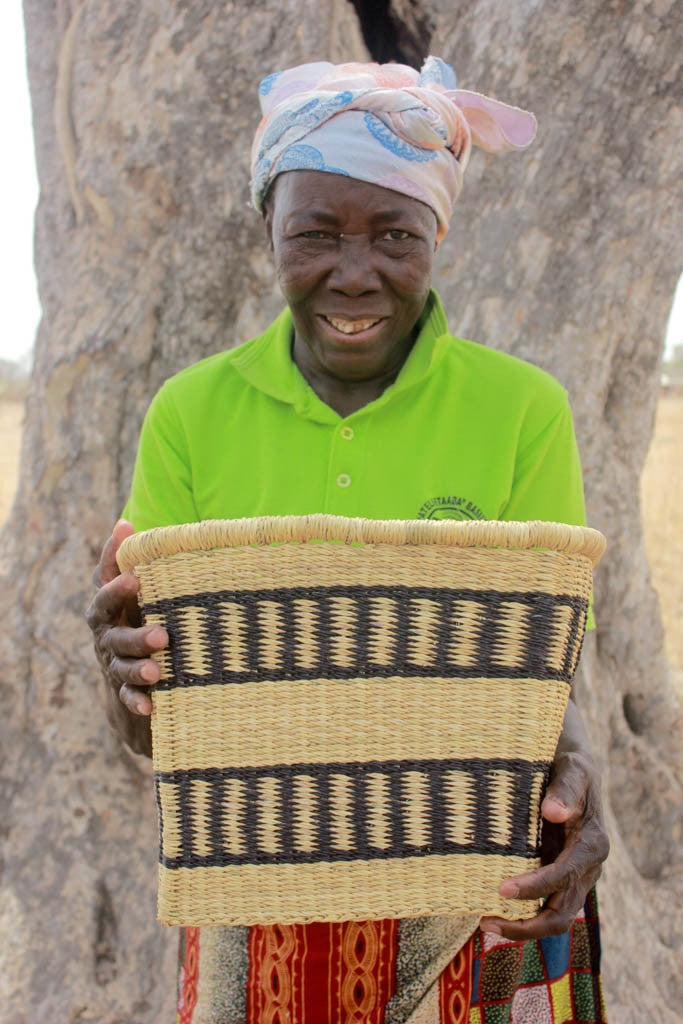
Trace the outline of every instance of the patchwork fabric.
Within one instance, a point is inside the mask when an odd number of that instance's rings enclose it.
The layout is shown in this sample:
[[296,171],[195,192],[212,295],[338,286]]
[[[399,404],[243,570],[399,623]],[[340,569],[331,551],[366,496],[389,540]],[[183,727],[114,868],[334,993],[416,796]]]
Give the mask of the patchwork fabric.
[[607,1024],[600,977],[600,941],[597,899],[594,889],[588,896],[583,910],[568,933],[535,941],[512,942],[501,937],[478,931],[472,939],[473,952],[472,990],[468,1024]]

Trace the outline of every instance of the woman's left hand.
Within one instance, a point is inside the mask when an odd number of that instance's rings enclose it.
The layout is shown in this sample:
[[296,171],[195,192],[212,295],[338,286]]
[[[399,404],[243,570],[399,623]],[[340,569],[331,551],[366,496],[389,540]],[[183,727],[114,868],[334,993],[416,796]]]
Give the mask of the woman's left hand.
[[602,864],[609,853],[609,842],[604,824],[600,793],[600,780],[597,768],[588,750],[580,717],[575,705],[570,701],[552,769],[552,777],[541,806],[543,821],[541,852],[543,866],[534,871],[505,880],[498,889],[502,897],[516,899],[545,899],[544,907],[531,919],[509,921],[498,917],[485,917],[479,922],[482,929],[516,941],[562,934],[570,928],[588,893],[601,874]]

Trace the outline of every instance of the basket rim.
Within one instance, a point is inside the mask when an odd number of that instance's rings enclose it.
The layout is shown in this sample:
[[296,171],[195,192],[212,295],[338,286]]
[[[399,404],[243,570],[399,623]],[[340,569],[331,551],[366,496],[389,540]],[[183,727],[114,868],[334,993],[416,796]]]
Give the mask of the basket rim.
[[588,527],[541,521],[526,522],[429,520],[377,520],[318,514],[207,520],[193,523],[158,527],[132,535],[123,541],[117,552],[118,565],[122,572],[133,571],[136,566],[147,565],[158,559],[179,554],[227,547],[268,546],[273,544],[323,541],[357,545],[365,544],[403,546],[436,545],[467,548],[546,549],[553,552],[587,556],[595,568],[606,548],[606,538],[598,531]]

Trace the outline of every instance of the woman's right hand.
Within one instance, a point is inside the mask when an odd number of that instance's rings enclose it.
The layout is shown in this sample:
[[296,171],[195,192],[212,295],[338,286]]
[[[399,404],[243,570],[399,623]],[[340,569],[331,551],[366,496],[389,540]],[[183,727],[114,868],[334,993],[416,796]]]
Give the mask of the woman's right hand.
[[95,649],[106,680],[107,712],[110,723],[135,752],[151,755],[151,733],[149,721],[152,705],[148,690],[160,677],[160,667],[151,658],[152,654],[164,648],[169,643],[166,631],[159,625],[142,626],[137,599],[139,585],[135,576],[129,572],[121,574],[116,559],[116,553],[123,540],[135,532],[131,523],[120,519],[105,545],[93,577],[96,591],[87,613],[87,620],[94,637]]

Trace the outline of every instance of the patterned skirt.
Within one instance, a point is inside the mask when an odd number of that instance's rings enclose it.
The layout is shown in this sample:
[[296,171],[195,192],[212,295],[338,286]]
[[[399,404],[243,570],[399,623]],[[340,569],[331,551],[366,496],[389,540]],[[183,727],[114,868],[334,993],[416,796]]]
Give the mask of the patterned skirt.
[[477,929],[433,981],[425,986],[425,966],[435,953],[434,931],[425,930],[422,942],[419,929],[429,929],[428,918],[404,922],[393,920],[243,928],[191,928],[181,929],[177,1024],[607,1024],[600,980],[600,937],[596,895],[594,890],[566,935],[517,943]]

